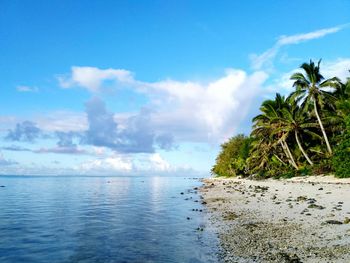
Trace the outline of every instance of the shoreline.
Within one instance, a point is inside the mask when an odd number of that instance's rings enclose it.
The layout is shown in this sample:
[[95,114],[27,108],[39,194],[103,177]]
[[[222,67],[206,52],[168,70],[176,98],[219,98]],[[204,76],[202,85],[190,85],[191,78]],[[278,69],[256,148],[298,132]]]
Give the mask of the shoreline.
[[257,181],[247,179],[227,178],[213,178],[201,180],[204,184],[200,190],[204,203],[208,210],[211,223],[219,236],[221,248],[220,257],[223,262],[350,262],[350,179],[338,179],[331,176],[312,176],[278,180],[272,179]]

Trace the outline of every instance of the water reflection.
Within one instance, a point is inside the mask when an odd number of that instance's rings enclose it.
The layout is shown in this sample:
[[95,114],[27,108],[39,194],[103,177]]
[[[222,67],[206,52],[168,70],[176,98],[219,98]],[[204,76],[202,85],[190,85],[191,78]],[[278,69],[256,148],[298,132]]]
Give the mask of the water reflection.
[[[199,197],[192,194],[186,194],[187,198],[193,197],[186,201],[184,196],[179,194],[198,185],[197,181],[182,178],[142,177],[74,177],[70,178],[40,177],[0,177],[1,184],[7,185],[0,192],[0,262],[215,262],[215,236],[208,234],[201,233],[195,230],[205,220],[200,213],[195,213],[191,210],[201,206],[199,202],[192,202]],[[187,217],[193,218],[187,221]]]

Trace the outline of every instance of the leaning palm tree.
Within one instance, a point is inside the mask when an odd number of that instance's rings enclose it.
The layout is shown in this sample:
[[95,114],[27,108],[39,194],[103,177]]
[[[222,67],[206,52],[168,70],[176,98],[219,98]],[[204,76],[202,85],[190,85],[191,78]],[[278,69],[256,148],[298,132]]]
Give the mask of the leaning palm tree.
[[295,140],[301,152],[307,161],[312,167],[313,163],[307,153],[303,147],[301,143],[300,137],[301,133],[305,133],[310,135],[313,137],[317,137],[319,136],[309,129],[317,126],[317,124],[311,121],[306,117],[304,112],[300,108],[296,101],[288,98],[285,107],[281,109],[281,113],[279,119],[280,124],[280,128],[274,130],[275,133],[279,133],[282,131],[288,138],[290,134],[294,134]]
[[289,163],[296,169],[298,169],[297,165],[286,141],[287,137],[285,132],[281,130],[277,133],[273,132],[281,127],[280,116],[281,118],[281,111],[286,105],[286,101],[284,97],[277,93],[274,100],[267,100],[263,102],[260,108],[261,114],[260,114],[253,118],[254,125],[253,126],[252,136],[260,139],[260,145],[265,145],[267,149],[273,150],[277,144],[281,145]]
[[295,73],[291,76],[291,80],[295,80],[293,86],[296,87],[296,91],[291,95],[297,99],[297,100],[302,102],[305,108],[309,105],[313,105],[313,110],[316,116],[319,125],[329,153],[332,154],[332,149],[329,142],[325,129],[318,111],[318,107],[323,107],[326,101],[332,101],[334,98],[331,92],[326,90],[328,88],[333,88],[337,89],[339,86],[340,80],[336,77],[329,79],[324,80],[324,77],[320,73],[320,64],[321,60],[318,61],[317,66],[311,59],[309,63],[304,63],[300,66],[304,71],[305,74],[301,73]]

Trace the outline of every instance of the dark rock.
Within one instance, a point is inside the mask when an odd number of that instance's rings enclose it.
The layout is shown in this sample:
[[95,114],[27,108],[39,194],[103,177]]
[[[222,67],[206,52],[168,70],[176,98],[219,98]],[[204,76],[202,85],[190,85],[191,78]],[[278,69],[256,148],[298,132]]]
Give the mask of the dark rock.
[[326,221],[325,222],[325,223],[330,224],[339,224],[337,225],[343,224],[343,222],[336,220],[328,220]]
[[321,188],[317,189],[319,190],[323,190],[322,186]]
[[320,205],[317,205],[312,203],[313,204],[311,204],[307,207],[309,208],[317,209],[322,210],[326,208]]
[[269,256],[271,257],[266,259],[269,261],[267,262],[278,262],[295,263],[302,263],[302,262],[299,257],[295,254],[289,254],[285,252],[278,252],[277,254]]
[[297,202],[302,201],[306,201],[307,199],[307,197],[305,196],[301,196],[297,197],[296,201],[299,201]]
[[255,190],[254,188],[255,192],[264,192],[268,190],[269,188],[270,187],[266,187],[257,185],[256,187],[255,185]]
[[312,198],[308,198],[310,199],[307,199],[309,205],[310,204],[316,203],[316,199]]

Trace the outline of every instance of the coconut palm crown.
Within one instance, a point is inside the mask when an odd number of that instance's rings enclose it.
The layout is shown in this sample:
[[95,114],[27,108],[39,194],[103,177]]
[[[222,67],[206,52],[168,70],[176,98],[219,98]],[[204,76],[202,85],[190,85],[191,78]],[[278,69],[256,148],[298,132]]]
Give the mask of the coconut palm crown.
[[319,108],[323,108],[326,103],[332,105],[334,98],[331,91],[326,90],[330,88],[337,89],[340,87],[340,80],[336,77],[331,78],[325,80],[320,71],[320,66],[321,60],[318,61],[317,66],[311,59],[309,63],[304,63],[299,67],[303,69],[304,73],[297,72],[292,75],[290,79],[294,81],[293,86],[297,89],[292,95],[296,100],[301,102],[305,110],[309,105],[313,105],[313,113],[315,114],[320,128],[329,153],[332,156],[332,148],[330,144],[322,121],[319,112]]

